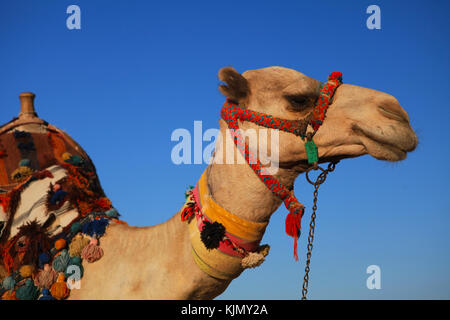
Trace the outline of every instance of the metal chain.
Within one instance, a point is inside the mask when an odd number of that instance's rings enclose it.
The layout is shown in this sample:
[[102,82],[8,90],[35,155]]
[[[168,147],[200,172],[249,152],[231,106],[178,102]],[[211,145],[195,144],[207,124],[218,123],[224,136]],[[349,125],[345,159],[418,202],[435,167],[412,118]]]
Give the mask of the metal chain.
[[[324,183],[329,172],[334,171],[337,162],[331,162],[326,170],[320,167],[316,164],[312,167],[307,170],[305,174],[307,181],[314,186],[314,190],[313,195],[314,196],[310,226],[308,238],[307,253],[305,272],[302,289],[302,300],[306,300],[308,291],[309,279],[310,265],[311,255],[313,247],[316,213],[317,208],[318,190],[320,185]],[[317,178],[315,182],[312,182],[309,177],[309,172],[312,170],[320,170],[322,171]]]

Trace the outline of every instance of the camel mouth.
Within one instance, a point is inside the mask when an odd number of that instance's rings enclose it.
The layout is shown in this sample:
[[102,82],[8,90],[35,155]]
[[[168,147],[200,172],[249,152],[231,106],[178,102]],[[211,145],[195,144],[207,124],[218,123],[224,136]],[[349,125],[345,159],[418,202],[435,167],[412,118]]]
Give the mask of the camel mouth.
[[[310,166],[311,168],[311,164],[309,164],[307,159],[299,159],[301,160],[296,160],[280,162],[279,161],[278,166],[280,169],[284,169],[293,170],[299,173],[305,172]],[[323,156],[319,157],[319,164],[328,163],[332,162],[336,163],[344,159],[354,158],[358,156],[357,155],[351,154],[341,154],[337,155]]]
[[[405,160],[407,156],[407,152],[399,148],[389,144],[381,143],[380,143],[376,141],[372,141],[380,146],[377,147],[379,148],[374,148],[368,147],[366,144],[366,147],[370,155],[379,160],[392,161],[392,162]],[[378,151],[381,147],[382,148],[383,152],[378,152]],[[373,150],[375,149],[376,151]]]
[[417,145],[417,138],[415,134],[411,129],[405,130],[406,127],[395,133],[401,133],[397,135],[386,135],[381,131],[377,131],[370,128],[365,128],[357,124],[352,124],[352,131],[360,137],[362,143],[370,155],[379,160],[394,161],[399,161],[403,160],[407,157],[407,153],[413,151]]

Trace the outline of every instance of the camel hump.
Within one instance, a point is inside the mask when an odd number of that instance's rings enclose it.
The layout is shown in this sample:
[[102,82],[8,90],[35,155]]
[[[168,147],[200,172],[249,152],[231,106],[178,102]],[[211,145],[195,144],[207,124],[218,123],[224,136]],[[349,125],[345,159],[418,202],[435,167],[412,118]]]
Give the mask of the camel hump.
[[[57,224],[61,227],[67,226],[79,218],[80,205],[86,211],[102,212],[112,209],[112,205],[106,197],[102,188],[93,162],[85,151],[69,134],[44,120],[38,117],[35,105],[35,94],[31,92],[23,92],[19,94],[20,108],[18,115],[9,122],[0,127],[0,246],[19,230],[21,225],[34,219],[53,232],[62,230],[54,228]],[[97,206],[92,206],[87,203],[87,198],[91,201],[98,201]],[[53,222],[43,219],[52,216],[48,213],[54,213]]]
[[70,163],[74,164],[83,161],[85,167],[91,171],[96,172],[94,165],[85,151],[69,134],[44,120],[38,117],[34,102],[36,95],[31,92],[23,92],[19,94],[20,106],[20,113],[9,122],[0,127],[0,193],[8,191],[20,182],[27,170],[22,168],[22,177],[12,175],[19,167],[27,167],[32,171],[40,171],[52,166]]

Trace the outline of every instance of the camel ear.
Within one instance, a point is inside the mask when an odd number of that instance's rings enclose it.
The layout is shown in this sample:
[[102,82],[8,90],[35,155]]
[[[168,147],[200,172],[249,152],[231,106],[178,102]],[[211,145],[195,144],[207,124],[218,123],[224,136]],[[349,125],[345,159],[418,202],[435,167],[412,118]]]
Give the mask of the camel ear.
[[245,78],[238,72],[232,67],[225,67],[219,70],[218,75],[219,80],[227,83],[219,85],[219,90],[229,99],[237,103],[248,96],[250,92],[248,82],[246,78]]

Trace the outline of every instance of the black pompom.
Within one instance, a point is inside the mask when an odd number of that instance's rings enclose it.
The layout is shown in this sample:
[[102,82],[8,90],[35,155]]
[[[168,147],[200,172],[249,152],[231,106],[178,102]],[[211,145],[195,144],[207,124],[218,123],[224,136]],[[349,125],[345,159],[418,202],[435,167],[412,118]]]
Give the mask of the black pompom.
[[215,249],[219,247],[220,241],[222,241],[225,235],[225,227],[221,224],[217,222],[212,223],[208,221],[204,221],[204,225],[200,235],[202,241],[207,249],[212,250],[210,249]]

